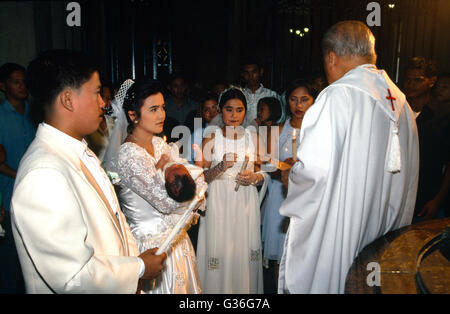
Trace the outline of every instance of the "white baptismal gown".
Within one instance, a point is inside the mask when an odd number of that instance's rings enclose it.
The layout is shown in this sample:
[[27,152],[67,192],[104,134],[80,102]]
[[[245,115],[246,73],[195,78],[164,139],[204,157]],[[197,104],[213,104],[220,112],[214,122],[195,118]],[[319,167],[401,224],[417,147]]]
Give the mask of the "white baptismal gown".
[[[131,142],[127,142],[121,145],[117,161],[117,171],[121,180],[118,194],[123,212],[138,245],[139,251],[143,252],[154,247],[159,247],[180,218],[186,208],[172,199],[168,196],[163,181],[157,174],[155,165],[167,148],[167,144],[159,137],[153,136],[154,158],[145,149]],[[160,276],[156,280],[148,281],[144,283],[142,292],[150,294],[196,294],[202,292],[200,281],[198,276],[195,252],[185,229],[181,233],[167,253],[168,257],[165,263],[165,268]],[[198,190],[206,185],[201,175],[201,180],[196,180]]]
[[[230,168],[210,183],[208,187],[207,204],[207,210],[204,217],[201,217],[200,222],[197,251],[198,267],[204,293],[211,294],[252,294],[263,293],[259,199],[257,190],[255,186],[241,186],[236,193],[235,188],[236,184],[235,179],[241,168],[248,147],[250,151],[250,156],[254,156],[255,146],[248,131],[240,139],[234,140],[223,137],[221,129],[215,130],[214,149],[211,168],[221,162],[225,153],[236,153],[238,157],[237,162]],[[252,169],[254,158],[250,157],[247,169]]]

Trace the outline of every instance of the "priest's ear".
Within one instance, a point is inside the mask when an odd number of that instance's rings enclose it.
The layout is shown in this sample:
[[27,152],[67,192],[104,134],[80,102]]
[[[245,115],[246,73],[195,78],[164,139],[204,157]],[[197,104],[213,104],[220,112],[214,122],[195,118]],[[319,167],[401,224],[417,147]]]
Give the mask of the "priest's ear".
[[326,55],[325,59],[325,63],[327,63],[327,65],[332,67],[332,66],[336,65],[337,60],[337,56],[331,49]]

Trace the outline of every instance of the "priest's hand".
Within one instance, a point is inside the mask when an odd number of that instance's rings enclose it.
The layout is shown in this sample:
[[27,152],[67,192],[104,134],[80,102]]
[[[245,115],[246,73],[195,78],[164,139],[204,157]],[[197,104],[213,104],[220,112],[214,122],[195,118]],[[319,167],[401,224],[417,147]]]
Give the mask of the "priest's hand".
[[[281,180],[285,188],[288,189],[289,178],[290,170],[289,168],[289,170],[285,170],[281,171]],[[297,162],[292,158],[287,158],[284,162],[292,166]]]
[[441,202],[439,200],[435,199],[432,200],[426,203],[424,207],[418,214],[419,217],[423,217],[424,220],[427,220],[434,219],[437,215],[439,211]]
[[297,162],[292,158],[287,158],[284,162],[290,165],[291,166],[292,166]]
[[160,275],[160,274],[164,268],[164,261],[167,257],[167,256],[166,252],[160,255],[155,255],[156,252],[158,248],[154,248],[144,252],[140,255],[139,256],[144,262],[145,266],[145,270],[144,275],[140,278],[143,279],[153,279]]
[[281,181],[283,184],[283,185],[286,189],[287,191],[288,187],[289,179],[290,170],[283,170],[285,171],[281,171]]

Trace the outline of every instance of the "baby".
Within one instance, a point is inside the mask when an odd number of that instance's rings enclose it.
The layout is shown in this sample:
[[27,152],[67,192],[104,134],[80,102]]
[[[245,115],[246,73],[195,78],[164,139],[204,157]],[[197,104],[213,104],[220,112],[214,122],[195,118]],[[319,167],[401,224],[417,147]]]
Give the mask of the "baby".
[[189,164],[186,160],[180,158],[176,151],[177,149],[172,148],[170,152],[162,154],[160,159],[155,166],[159,174],[165,183],[166,191],[171,198],[180,203],[192,200],[194,198],[196,191],[196,184],[195,180],[203,173],[203,169],[194,165]]

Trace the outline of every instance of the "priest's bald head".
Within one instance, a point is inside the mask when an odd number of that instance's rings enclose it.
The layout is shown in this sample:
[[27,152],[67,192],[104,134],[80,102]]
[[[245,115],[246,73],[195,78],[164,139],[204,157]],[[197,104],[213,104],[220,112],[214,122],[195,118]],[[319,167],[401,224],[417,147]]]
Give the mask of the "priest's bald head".
[[363,23],[359,21],[342,21],[332,26],[325,34],[322,43],[322,48],[324,59],[324,68],[326,73],[327,79],[330,84],[338,80],[349,71],[358,66],[364,64],[376,64],[377,56],[375,52],[375,37],[367,26]]

